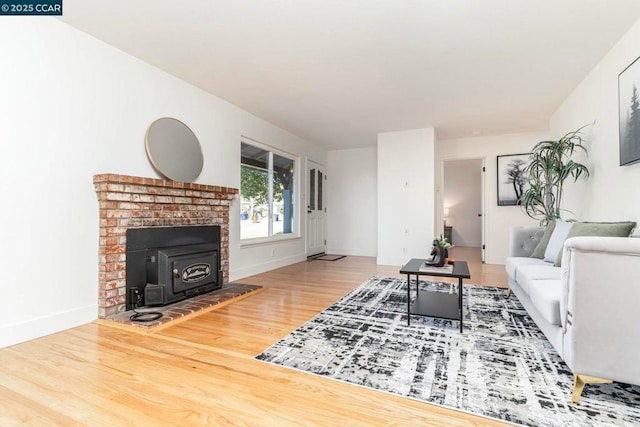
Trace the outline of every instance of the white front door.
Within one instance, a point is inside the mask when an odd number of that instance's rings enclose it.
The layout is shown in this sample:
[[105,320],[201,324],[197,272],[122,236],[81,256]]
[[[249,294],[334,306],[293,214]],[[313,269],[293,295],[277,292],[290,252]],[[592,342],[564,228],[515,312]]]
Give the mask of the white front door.
[[308,160],[307,167],[307,257],[326,252],[326,232],[325,228],[326,220],[325,192],[326,176],[323,166]]

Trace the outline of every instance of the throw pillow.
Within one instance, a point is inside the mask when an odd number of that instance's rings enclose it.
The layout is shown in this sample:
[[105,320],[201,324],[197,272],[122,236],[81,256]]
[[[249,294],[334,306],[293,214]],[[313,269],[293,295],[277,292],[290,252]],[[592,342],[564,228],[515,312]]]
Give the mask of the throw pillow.
[[545,229],[544,233],[540,241],[530,256],[534,258],[544,259],[545,253],[547,247],[552,234],[555,228],[555,221],[550,221],[547,225]]
[[553,263],[556,260],[558,253],[562,251],[564,242],[573,224],[574,223],[567,222],[560,220],[556,220],[555,226],[548,243],[544,256],[544,261]]
[[[629,221],[630,222],[578,222],[574,224],[566,238],[581,236],[593,236],[616,237],[629,237],[633,231],[637,223]],[[561,264],[563,254],[561,250],[557,255],[554,265],[559,267]]]

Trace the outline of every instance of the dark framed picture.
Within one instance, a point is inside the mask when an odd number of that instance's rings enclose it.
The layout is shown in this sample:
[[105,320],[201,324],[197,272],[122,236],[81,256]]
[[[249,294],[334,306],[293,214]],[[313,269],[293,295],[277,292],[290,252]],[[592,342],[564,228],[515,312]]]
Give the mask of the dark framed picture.
[[640,161],[640,64],[639,57],[618,75],[619,119],[619,146],[620,166],[633,164]]
[[519,205],[522,196],[528,187],[528,179],[525,170],[530,161],[530,152],[521,154],[503,155],[497,156],[497,202],[498,206],[504,206]]

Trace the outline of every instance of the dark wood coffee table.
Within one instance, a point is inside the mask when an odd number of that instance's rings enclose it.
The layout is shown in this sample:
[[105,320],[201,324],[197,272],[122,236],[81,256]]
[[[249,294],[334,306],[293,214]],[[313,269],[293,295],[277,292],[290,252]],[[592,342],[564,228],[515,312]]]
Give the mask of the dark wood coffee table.
[[[418,259],[414,258],[401,268],[400,274],[407,274],[407,321],[409,326],[411,317],[413,315],[442,318],[450,319],[459,321],[460,329],[461,333],[463,329],[463,279],[470,279],[470,275],[467,263],[464,261],[456,261],[451,272],[447,271],[437,271],[433,269],[428,270],[424,268],[426,259]],[[441,292],[420,290],[418,284],[419,280],[419,276],[426,276],[458,278],[458,290],[457,294],[452,294]],[[416,297],[414,302],[412,303],[410,298],[411,292],[410,280],[412,275],[416,275]]]

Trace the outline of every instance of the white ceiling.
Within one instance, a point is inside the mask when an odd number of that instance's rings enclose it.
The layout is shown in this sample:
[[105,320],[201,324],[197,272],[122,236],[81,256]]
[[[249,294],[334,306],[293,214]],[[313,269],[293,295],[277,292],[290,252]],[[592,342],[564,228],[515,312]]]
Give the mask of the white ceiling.
[[549,116],[640,16],[640,0],[188,0],[65,0],[63,21],[277,125],[328,149],[375,146],[377,132],[435,127],[439,139],[540,130],[547,130]]

